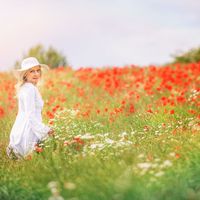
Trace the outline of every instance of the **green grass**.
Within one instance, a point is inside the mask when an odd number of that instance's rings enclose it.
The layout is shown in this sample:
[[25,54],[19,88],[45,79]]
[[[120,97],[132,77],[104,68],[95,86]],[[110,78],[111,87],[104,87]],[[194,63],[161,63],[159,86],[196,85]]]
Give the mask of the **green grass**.
[[[51,137],[40,144],[44,149],[42,153],[33,152],[31,160],[27,159],[16,161],[8,159],[5,151],[8,144],[10,131],[14,122],[16,114],[16,107],[0,120],[0,200],[48,200],[53,194],[48,186],[52,181],[57,183],[57,193],[65,199],[79,200],[200,200],[200,143],[199,118],[195,115],[188,113],[189,108],[195,110],[197,114],[200,112],[199,107],[189,102],[182,104],[160,106],[156,104],[158,99],[165,95],[175,99],[178,91],[174,90],[175,97],[168,92],[156,94],[152,96],[145,95],[142,85],[137,92],[141,97],[139,101],[133,96],[128,99],[127,94],[138,89],[130,87],[130,88],[118,91],[111,95],[99,87],[93,87],[87,82],[82,82],[75,77],[75,72],[63,73],[58,73],[51,73],[51,79],[54,85],[47,87],[43,94],[43,98],[47,100],[43,114],[45,123],[49,122],[45,111],[51,111],[54,106],[59,105],[67,110],[61,111],[57,110],[54,120],[55,137]],[[58,84],[60,80],[66,80],[74,85],[71,89]],[[85,96],[77,96],[77,88],[85,88]],[[120,108],[124,99],[126,100],[123,111],[118,113],[113,111]],[[135,107],[135,113],[129,113],[129,107],[132,102]],[[147,113],[148,104],[152,104],[153,113]],[[85,117],[80,114],[90,109],[90,115]],[[60,102],[61,93],[68,99],[64,102]],[[79,102],[79,113],[76,113],[74,107]],[[173,109],[174,115],[168,112]],[[9,108],[9,104],[5,104],[5,108]],[[108,108],[108,112],[104,112],[104,108]],[[100,115],[95,111],[100,109]]]
[[[139,199],[143,200],[164,199],[199,199],[200,180],[199,176],[200,170],[200,156],[199,152],[200,146],[200,139],[199,134],[194,134],[189,128],[183,132],[181,128],[172,123],[169,119],[160,115],[145,115],[141,118],[134,116],[126,122],[127,119],[118,119],[116,128],[112,125],[106,128],[110,132],[108,136],[104,136],[103,129],[98,131],[98,125],[96,128],[95,123],[88,120],[84,123],[75,118],[73,120],[68,114],[62,123],[58,120],[57,128],[68,127],[71,131],[67,136],[65,131],[58,131],[60,138],[52,138],[45,142],[46,147],[41,154],[34,153],[32,160],[13,161],[8,159],[5,153],[5,149],[7,144],[8,134],[12,124],[11,119],[7,119],[7,126],[5,126],[5,119],[1,121],[2,125],[6,128],[1,136],[1,149],[2,155],[0,169],[0,199],[47,199],[51,194],[50,190],[47,186],[50,181],[58,181],[60,193],[66,199],[75,198],[84,200],[89,199],[107,200],[108,199]],[[63,147],[63,141],[72,138],[77,135],[84,135],[89,131],[94,137],[92,141],[83,139],[85,143],[80,150],[76,150],[74,145]],[[104,149],[90,149],[89,145],[100,142],[105,144],[108,137],[117,143],[105,145]],[[121,134],[123,127],[126,132],[124,142],[131,141],[131,144],[120,147],[115,146],[122,139]],[[138,163],[148,163],[156,165],[146,170],[137,168]],[[65,187],[66,181],[75,184],[75,188],[71,190]],[[172,166],[161,168],[162,164],[165,160],[169,160],[172,164]],[[134,121],[133,133],[126,127]],[[169,128],[157,128],[165,121]],[[172,153],[179,153],[181,158],[176,158]],[[171,130],[176,127],[177,131],[176,134],[172,134]],[[149,127],[149,130],[143,131],[144,124]],[[180,150],[175,148],[180,145]],[[66,124],[70,119],[71,123]],[[76,123],[77,127],[72,126]],[[162,175],[159,175],[160,170]]]

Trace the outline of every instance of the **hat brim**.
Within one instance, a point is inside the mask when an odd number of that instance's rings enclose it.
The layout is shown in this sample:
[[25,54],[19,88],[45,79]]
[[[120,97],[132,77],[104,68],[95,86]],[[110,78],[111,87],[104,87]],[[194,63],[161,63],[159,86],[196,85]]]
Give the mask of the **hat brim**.
[[[37,66],[41,66],[41,68],[45,70],[49,70],[49,66],[45,64],[40,64]],[[31,67],[26,69],[17,69],[14,71],[21,72],[26,71],[34,67],[36,66]]]
[[[27,69],[15,69],[11,70],[11,72],[14,76],[16,79],[20,79],[20,75],[21,76],[24,74],[26,74],[24,73],[32,68],[34,67],[31,67]],[[44,71],[48,71],[50,69],[48,65],[44,64],[39,64],[40,67],[41,65],[41,70]]]

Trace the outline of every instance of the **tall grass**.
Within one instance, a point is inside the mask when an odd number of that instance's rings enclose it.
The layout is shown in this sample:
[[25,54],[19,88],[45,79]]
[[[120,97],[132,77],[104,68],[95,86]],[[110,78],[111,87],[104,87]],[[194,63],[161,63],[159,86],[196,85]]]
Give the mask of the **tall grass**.
[[[200,163],[199,106],[199,95],[198,91],[194,94],[194,90],[198,89],[198,76],[193,81],[186,91],[181,85],[172,84],[173,90],[162,89],[161,91],[156,89],[163,80],[156,75],[160,69],[155,71],[155,84],[149,86],[149,78],[152,72],[149,67],[143,70],[137,69],[121,68],[121,72],[114,69],[108,69],[81,71],[75,71],[68,69],[62,69],[51,71],[47,80],[45,90],[41,90],[45,104],[43,113],[44,121],[54,127],[56,134],[40,144],[41,152],[34,151],[31,157],[16,161],[8,159],[5,151],[9,138],[9,134],[17,112],[16,104],[9,112],[10,104],[0,105],[5,107],[5,113],[0,122],[0,142],[1,154],[0,177],[0,199],[10,200],[19,199],[33,200],[40,199],[55,199],[61,196],[65,199],[78,200],[87,200],[91,199],[106,200],[110,199],[117,200],[182,200],[200,199]],[[10,76],[4,75],[4,84],[14,85]],[[179,97],[183,90],[185,101],[180,103],[176,102],[176,97]],[[9,91],[3,90],[1,97],[5,102],[8,98],[4,94]],[[168,105],[163,105],[162,97],[168,97]],[[55,194],[49,185],[56,185],[54,189]],[[14,91],[13,87],[9,87],[11,95]],[[136,82],[141,85],[136,87]],[[101,79],[96,81],[97,76]],[[151,89],[146,90],[147,86]],[[194,115],[191,110],[195,111]]]

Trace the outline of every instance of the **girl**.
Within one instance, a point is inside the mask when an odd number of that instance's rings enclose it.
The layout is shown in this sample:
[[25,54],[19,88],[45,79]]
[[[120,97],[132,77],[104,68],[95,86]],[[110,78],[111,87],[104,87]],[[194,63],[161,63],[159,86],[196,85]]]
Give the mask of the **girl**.
[[15,121],[11,130],[10,136],[10,140],[9,144],[7,148],[7,154],[10,158],[14,159],[23,158],[30,154],[34,149],[36,144],[40,141],[45,139],[49,135],[53,135],[54,130],[48,126],[42,123],[42,118],[41,114],[44,103],[37,87],[38,82],[41,78],[43,69],[48,69],[48,65],[40,64],[37,59],[33,57],[30,57],[23,60],[21,65],[21,69],[16,70],[15,73],[18,78],[18,83],[16,84],[18,103],[18,113]]

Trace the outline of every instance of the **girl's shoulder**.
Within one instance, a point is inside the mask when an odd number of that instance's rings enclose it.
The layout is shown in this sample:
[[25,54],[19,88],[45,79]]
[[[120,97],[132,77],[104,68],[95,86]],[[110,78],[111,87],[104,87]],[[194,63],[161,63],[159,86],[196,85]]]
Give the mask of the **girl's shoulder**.
[[23,84],[20,89],[20,93],[25,93],[23,92],[28,93],[26,92],[31,93],[35,93],[36,89],[36,85],[35,87],[32,83],[27,82]]

